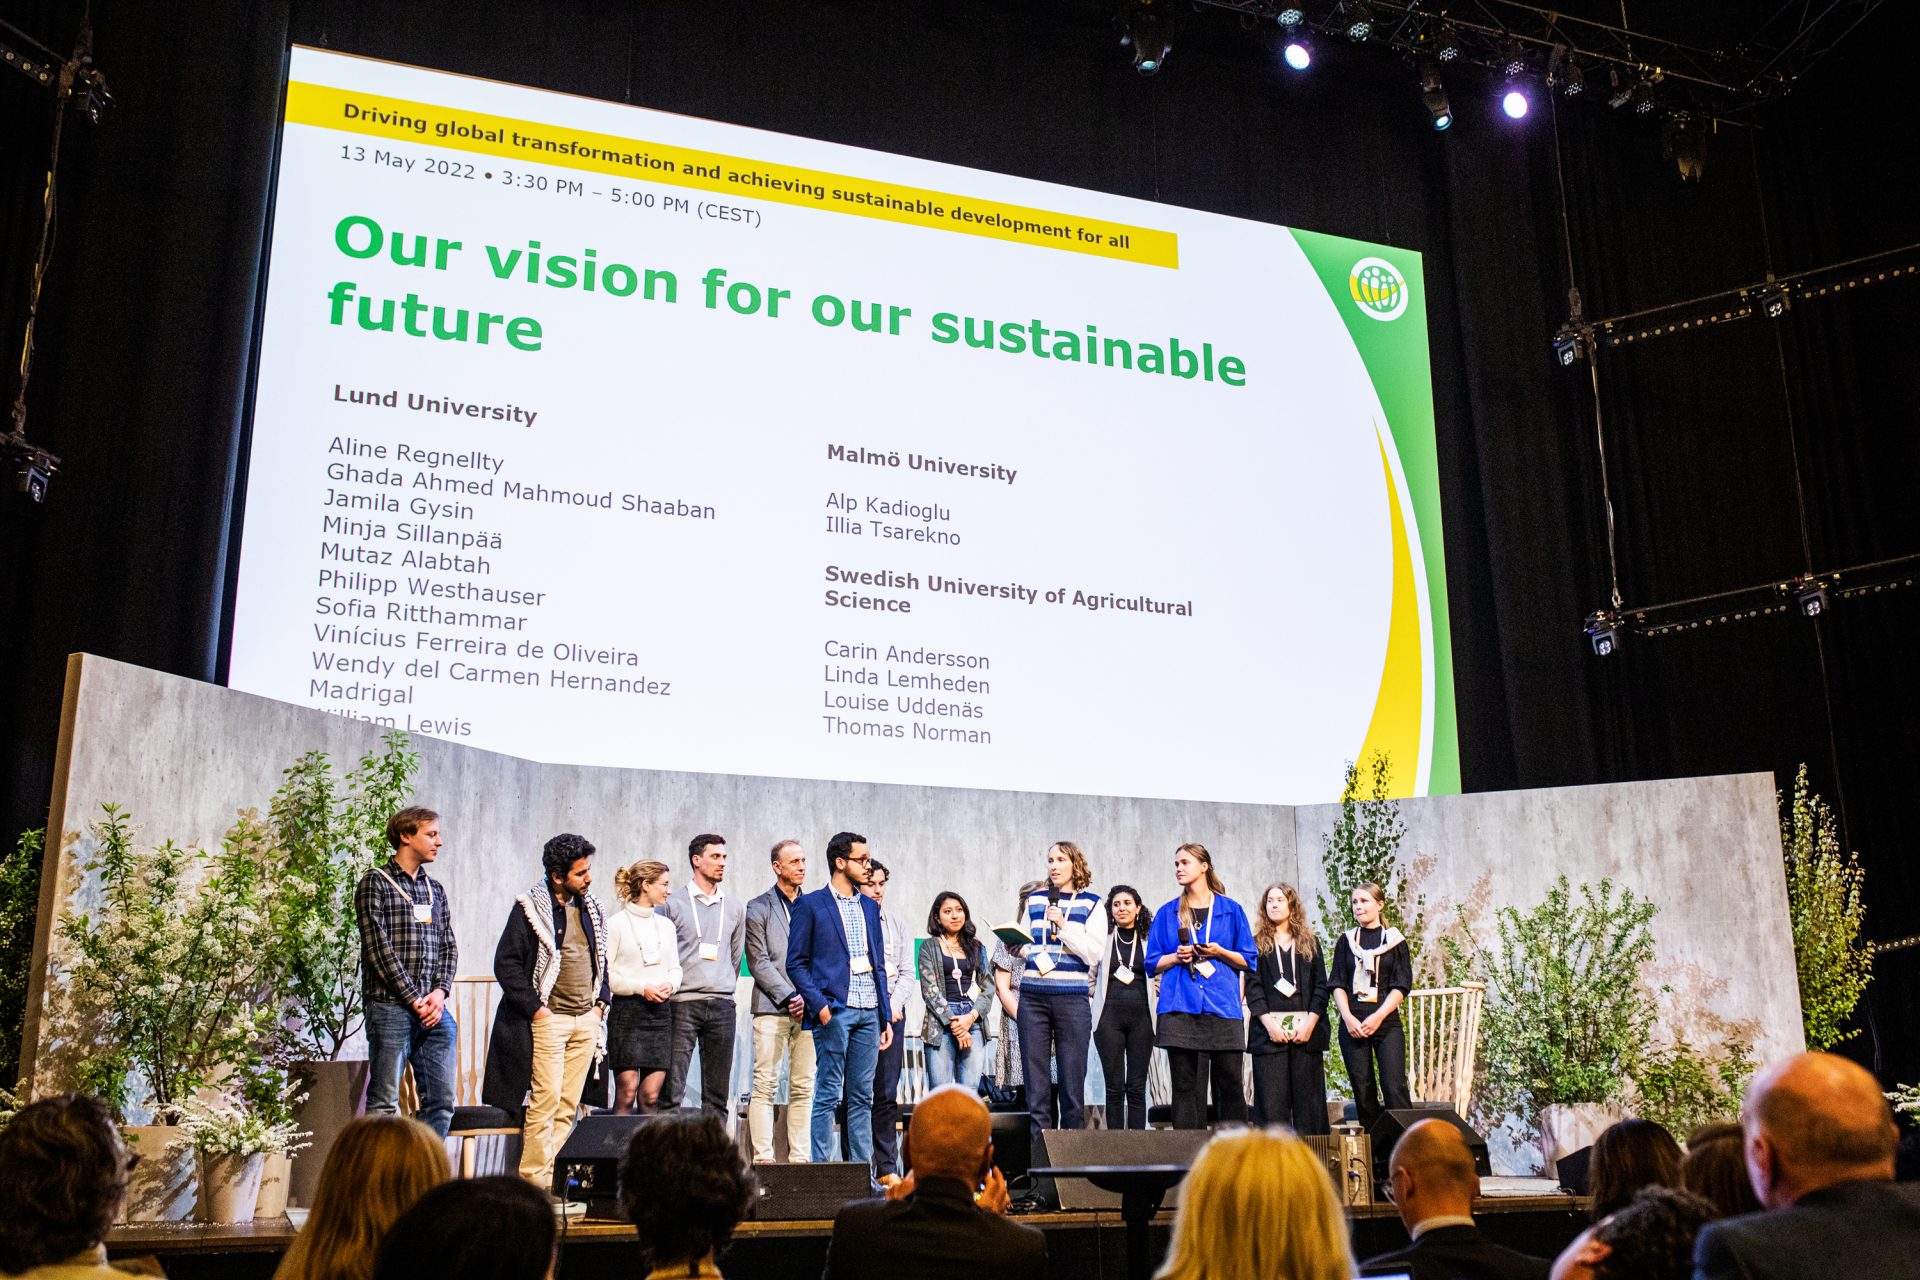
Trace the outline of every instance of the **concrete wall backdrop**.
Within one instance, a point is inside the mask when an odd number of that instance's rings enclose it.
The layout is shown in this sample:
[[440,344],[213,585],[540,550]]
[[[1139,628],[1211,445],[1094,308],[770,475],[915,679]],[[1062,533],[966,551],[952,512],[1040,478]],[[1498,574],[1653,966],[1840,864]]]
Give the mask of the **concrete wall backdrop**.
[[[1090,854],[1097,889],[1130,882],[1156,907],[1174,895],[1170,854],[1184,840],[1208,846],[1232,896],[1248,904],[1270,879],[1294,880],[1311,897],[1322,882],[1319,853],[1338,806],[1289,807],[991,791],[548,765],[421,736],[417,798],[441,812],[446,844],[433,870],[451,894],[463,974],[489,974],[493,948],[514,896],[538,879],[540,845],[557,831],[579,831],[598,845],[596,891],[611,904],[613,868],[641,856],[660,857],[684,880],[687,839],[701,831],[721,832],[730,843],[729,890],[754,895],[769,887],[768,850],[777,838],[799,838],[813,857],[808,887],[825,882],[819,853],[837,829],[861,831],[893,874],[887,904],[917,936],[933,894],[948,887],[965,895],[982,927],[1009,918],[1017,885],[1040,876],[1049,843],[1071,838]],[[1560,870],[1579,880],[1611,876],[1658,902],[1662,976],[1680,986],[1676,1015],[1749,1022],[1763,1059],[1803,1047],[1770,777],[1757,775],[1414,799],[1400,804],[1420,890],[1442,911],[1465,905],[1468,927],[1490,937],[1494,905],[1533,903]],[[287,765],[307,750],[325,750],[343,770],[380,743],[380,727],[86,655],[70,660],[25,1049],[37,1093],[62,1087],[75,1049],[38,1030],[61,1022],[60,949],[48,922],[92,902],[93,888],[79,873],[103,801],[127,808],[149,843],[169,838],[213,848],[240,808],[266,805]],[[1329,793],[1336,792],[1341,761],[1329,761]]]

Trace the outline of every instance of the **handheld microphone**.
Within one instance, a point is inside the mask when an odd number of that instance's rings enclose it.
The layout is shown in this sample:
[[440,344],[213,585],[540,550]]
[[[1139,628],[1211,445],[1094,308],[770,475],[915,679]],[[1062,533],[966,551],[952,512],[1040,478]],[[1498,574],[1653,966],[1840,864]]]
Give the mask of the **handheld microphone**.
[[1180,926],[1178,933],[1178,943],[1182,946],[1190,946],[1193,942],[1193,931],[1191,927],[1187,926]]
[[[1046,890],[1049,910],[1058,905],[1061,895],[1058,886],[1050,882]],[[1048,935],[1050,940],[1057,940],[1057,928],[1049,921]]]

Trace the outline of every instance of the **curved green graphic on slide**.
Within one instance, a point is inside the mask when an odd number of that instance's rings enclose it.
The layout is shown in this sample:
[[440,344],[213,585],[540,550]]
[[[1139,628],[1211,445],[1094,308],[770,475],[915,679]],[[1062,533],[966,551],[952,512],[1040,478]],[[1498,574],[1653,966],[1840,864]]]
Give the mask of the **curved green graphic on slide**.
[[1390,750],[1395,767],[1390,786],[1396,795],[1455,793],[1461,788],[1423,272],[1419,253],[1296,229],[1289,230],[1331,298],[1368,373],[1385,420],[1379,441],[1387,473],[1394,554],[1392,612],[1380,695],[1361,751]]

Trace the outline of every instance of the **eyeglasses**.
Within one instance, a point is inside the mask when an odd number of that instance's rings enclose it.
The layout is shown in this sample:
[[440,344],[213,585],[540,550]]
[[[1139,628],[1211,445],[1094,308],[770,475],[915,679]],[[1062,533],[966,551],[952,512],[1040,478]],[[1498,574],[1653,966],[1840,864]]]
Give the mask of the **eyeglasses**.
[[858,857],[846,857],[844,860],[851,864],[862,865],[867,865],[871,863],[872,859],[871,854]]

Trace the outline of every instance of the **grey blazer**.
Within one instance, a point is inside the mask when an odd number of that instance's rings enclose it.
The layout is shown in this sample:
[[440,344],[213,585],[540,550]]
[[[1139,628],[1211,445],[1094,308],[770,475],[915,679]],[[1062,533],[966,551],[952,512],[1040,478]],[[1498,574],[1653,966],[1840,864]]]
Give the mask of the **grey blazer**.
[[785,965],[790,919],[789,905],[781,895],[777,885],[750,900],[745,910],[745,950],[748,970],[755,983],[751,1006],[752,1015],[787,1013],[786,1004],[796,990],[788,978]]

